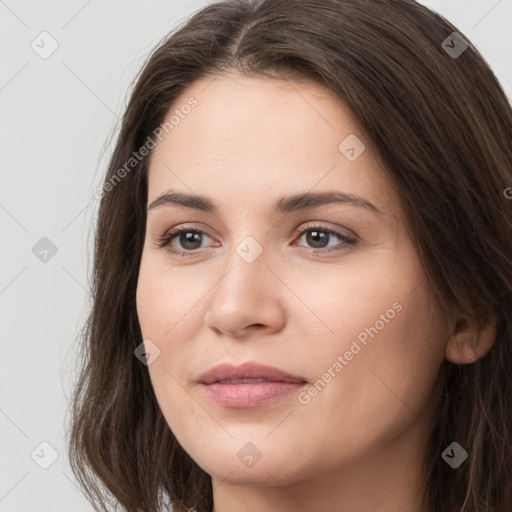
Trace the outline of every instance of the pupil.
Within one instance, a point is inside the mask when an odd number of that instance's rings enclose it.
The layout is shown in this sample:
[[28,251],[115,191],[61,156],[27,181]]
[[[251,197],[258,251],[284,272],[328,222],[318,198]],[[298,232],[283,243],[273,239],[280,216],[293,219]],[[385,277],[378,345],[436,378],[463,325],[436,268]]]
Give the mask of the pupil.
[[[328,236],[327,234],[321,231],[313,230],[314,231],[309,231],[307,235],[307,239],[308,243],[312,243],[314,246],[314,248],[322,248],[326,246],[326,244]],[[320,245],[314,245],[319,243],[320,241]]]
[[185,236],[185,243],[182,243],[182,246],[186,249],[195,249],[198,247],[188,247],[187,244],[194,244],[194,243],[199,241],[199,245],[200,247],[201,237],[200,239],[201,234],[200,233],[192,232],[187,232],[183,234],[180,236]]

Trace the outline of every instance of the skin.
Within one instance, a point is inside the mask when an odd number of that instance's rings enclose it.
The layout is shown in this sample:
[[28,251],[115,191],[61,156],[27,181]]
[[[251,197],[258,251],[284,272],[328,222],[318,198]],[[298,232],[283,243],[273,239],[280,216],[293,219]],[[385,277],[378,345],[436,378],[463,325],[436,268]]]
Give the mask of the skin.
[[[137,310],[143,337],[159,348],[160,354],[148,367],[158,402],[170,428],[189,455],[213,478],[215,512],[287,512],[324,510],[398,512],[421,512],[420,492],[424,485],[421,463],[439,390],[437,374],[444,358],[463,364],[481,357],[492,345],[493,327],[478,332],[467,318],[444,316],[435,302],[419,258],[406,229],[401,203],[375,148],[344,103],[314,82],[248,77],[227,73],[192,84],[177,100],[172,112],[193,96],[199,104],[154,147],[148,174],[148,205],[167,190],[208,196],[218,207],[217,215],[169,203],[149,210],[137,292]],[[222,362],[237,364],[254,360],[303,377],[312,385],[330,369],[331,380],[305,404],[294,395],[254,409],[228,409],[209,400],[196,382],[201,373]],[[369,200],[381,213],[351,204],[329,204],[284,214],[271,211],[272,201],[283,194],[338,190]],[[172,247],[192,254],[180,258],[158,245],[158,238],[179,225],[204,230],[202,241],[187,245],[183,236],[174,238]],[[313,226],[336,230],[358,240],[351,248],[335,235],[328,235],[324,250],[306,234],[294,235],[295,230]],[[349,362],[344,356],[357,336],[384,316],[388,320]],[[352,162],[337,147],[351,133],[365,143],[365,151]],[[261,246],[262,253],[249,264],[236,250],[249,235]],[[262,456],[251,468],[243,464],[236,454],[250,441]],[[385,314],[395,303],[402,307],[390,320]],[[340,355],[346,363],[341,371],[332,370]]]

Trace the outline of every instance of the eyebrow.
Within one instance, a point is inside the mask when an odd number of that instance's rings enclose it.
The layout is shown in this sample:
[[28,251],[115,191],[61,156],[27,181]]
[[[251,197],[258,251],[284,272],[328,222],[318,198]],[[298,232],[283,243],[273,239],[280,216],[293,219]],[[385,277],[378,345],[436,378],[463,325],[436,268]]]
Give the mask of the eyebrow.
[[[351,194],[338,191],[326,191],[322,192],[310,192],[278,197],[272,205],[272,210],[279,213],[288,213],[304,209],[317,207],[328,204],[337,203],[347,204],[364,208],[376,214],[384,214],[376,206],[369,201],[361,197]],[[217,214],[218,209],[212,200],[204,196],[184,194],[168,190],[156,199],[149,205],[148,210],[149,211],[163,205],[179,205],[206,212]]]

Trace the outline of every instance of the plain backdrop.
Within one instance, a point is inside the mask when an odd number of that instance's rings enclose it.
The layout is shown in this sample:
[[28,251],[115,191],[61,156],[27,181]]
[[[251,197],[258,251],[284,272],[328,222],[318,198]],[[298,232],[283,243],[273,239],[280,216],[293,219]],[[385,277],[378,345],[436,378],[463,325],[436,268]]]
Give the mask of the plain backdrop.
[[[207,3],[203,1],[153,0],[145,2],[130,0],[82,0],[58,1],[0,0],[0,126],[1,154],[0,220],[2,233],[0,276],[1,340],[2,346],[0,400],[0,512],[85,512],[93,510],[76,485],[68,463],[64,436],[69,400],[75,375],[72,363],[77,334],[90,305],[89,284],[92,249],[92,227],[98,204],[91,191],[101,183],[112,148],[111,137],[126,103],[129,84],[153,47],[182,21]],[[424,4],[444,15],[478,47],[512,99],[512,0],[424,0]]]

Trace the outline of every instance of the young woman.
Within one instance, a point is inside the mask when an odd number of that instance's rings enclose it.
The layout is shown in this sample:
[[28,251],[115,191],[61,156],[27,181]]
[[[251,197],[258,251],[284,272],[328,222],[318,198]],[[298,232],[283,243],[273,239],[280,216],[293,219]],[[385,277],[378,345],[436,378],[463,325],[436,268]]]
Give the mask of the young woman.
[[155,50],[137,78],[102,189],[95,250],[94,304],[83,334],[83,367],[75,394],[69,453],[75,473],[96,510],[107,510],[110,502],[129,512],[156,512],[172,504],[176,512],[282,512],[334,510],[342,512],[506,512],[512,510],[512,109],[501,86],[475,47],[447,20],[411,0],[234,0],[205,6]]

